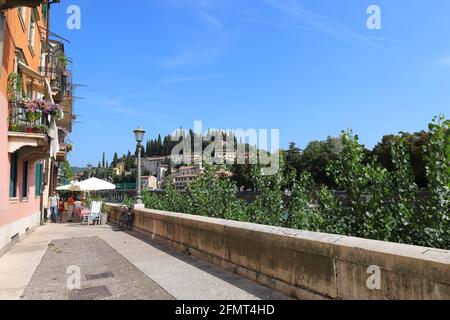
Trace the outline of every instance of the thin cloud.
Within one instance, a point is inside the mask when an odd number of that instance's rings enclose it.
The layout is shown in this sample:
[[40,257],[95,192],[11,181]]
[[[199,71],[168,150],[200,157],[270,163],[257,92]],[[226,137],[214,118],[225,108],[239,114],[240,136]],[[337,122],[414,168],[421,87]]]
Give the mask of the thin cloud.
[[203,11],[198,14],[198,15],[202,22],[210,28],[213,29],[221,29],[223,26],[222,22],[217,18],[208,12]]
[[212,13],[215,6],[210,0],[164,0],[164,4],[177,8],[184,11],[188,10],[196,16],[198,20],[202,22],[206,26],[212,29],[222,29],[223,25],[219,18]]
[[229,39],[228,34],[222,32],[214,37],[214,39],[210,39],[209,41],[205,41],[187,49],[179,54],[164,60],[161,62],[161,66],[165,68],[169,68],[187,66],[202,66],[210,64],[221,54],[228,44]]
[[176,77],[166,78],[161,81],[164,84],[170,85],[171,84],[185,83],[196,82],[208,81],[209,80],[215,79],[219,76],[213,75],[199,75],[197,76],[186,76]]
[[240,20],[245,22],[270,26],[285,28],[296,29],[318,31],[320,30],[315,28],[299,25],[289,24],[277,22],[267,21],[255,19],[243,18]]
[[370,47],[382,50],[386,50],[385,48],[374,41],[369,37],[360,34],[352,30],[344,24],[338,21],[323,15],[315,13],[306,9],[296,0],[261,0],[267,5],[285,14],[298,19],[315,30],[337,37],[341,37],[348,41],[361,44],[367,45]]
[[218,17],[217,11],[220,11],[218,2],[207,0],[165,0],[165,5],[169,5],[189,13],[206,28],[202,28],[201,34],[202,40],[171,57],[169,57],[160,62],[161,66],[165,68],[169,68],[185,66],[200,66],[207,65],[213,62],[220,54],[226,45],[227,39],[227,33],[222,22]]
[[120,98],[113,98],[109,99],[100,99],[97,101],[97,105],[102,106],[100,107],[108,108],[108,110],[115,113],[131,115],[133,116],[142,117],[144,114],[126,106],[122,103]]

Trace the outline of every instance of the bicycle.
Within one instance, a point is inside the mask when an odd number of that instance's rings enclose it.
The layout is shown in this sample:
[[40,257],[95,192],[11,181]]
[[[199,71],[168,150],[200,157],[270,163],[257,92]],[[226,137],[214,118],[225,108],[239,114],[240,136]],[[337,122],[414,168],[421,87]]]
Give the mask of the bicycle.
[[119,218],[119,226],[121,230],[132,230],[133,226],[134,217],[134,213],[132,211],[132,207],[125,205],[123,205],[122,208],[122,212]]

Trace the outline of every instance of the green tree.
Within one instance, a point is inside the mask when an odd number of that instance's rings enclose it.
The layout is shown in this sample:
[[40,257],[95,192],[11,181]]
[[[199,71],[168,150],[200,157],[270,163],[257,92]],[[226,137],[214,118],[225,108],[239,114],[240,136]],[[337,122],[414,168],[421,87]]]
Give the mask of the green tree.
[[217,175],[217,169],[207,165],[205,174],[201,176],[193,183],[188,187],[189,201],[189,208],[191,213],[206,216],[224,219],[247,221],[247,218],[243,202],[237,199],[236,194],[237,188],[230,178]]
[[424,148],[427,163],[426,167],[428,182],[429,197],[427,199],[426,207],[429,221],[435,222],[424,231],[434,240],[426,241],[430,246],[442,244],[444,248],[450,248],[450,177],[449,173],[450,169],[449,153],[450,137],[450,129],[449,131],[450,120],[445,120],[444,116],[440,116],[435,118],[429,126],[430,134],[430,141]]
[[294,142],[291,142],[287,151],[284,152],[285,156],[286,166],[286,168],[292,168],[297,170],[301,165],[301,160],[302,156],[301,151]]
[[257,165],[252,166],[252,176],[254,180],[254,184],[258,193],[257,197],[250,207],[250,211],[248,214],[251,221],[256,223],[277,226],[282,226],[285,214],[283,203],[283,191],[281,190],[284,183],[283,177],[284,165],[282,158],[280,159],[280,170],[276,175],[266,176],[261,175],[261,167]]
[[294,182],[288,208],[288,217],[285,224],[287,227],[304,230],[317,231],[321,231],[324,220],[321,215],[319,208],[312,205],[315,198],[314,194],[315,190],[315,186],[311,174],[308,172],[302,172],[299,179]]
[[112,163],[111,162],[112,167],[116,167],[119,161],[118,155],[116,151],[114,154],[114,155]]
[[385,213],[387,213],[383,204],[388,193],[388,174],[387,170],[373,163],[366,163],[366,155],[365,148],[359,144],[358,136],[350,130],[342,133],[341,139],[342,145],[342,152],[340,152],[336,160],[331,161],[327,169],[329,173],[334,179],[336,185],[346,191],[347,195],[347,202],[344,204],[342,218],[344,222],[345,229],[341,230],[344,234],[360,237],[363,237],[382,240],[389,238],[392,227],[391,217]]
[[391,150],[393,143],[397,143],[402,140],[409,154],[410,160],[416,183],[419,187],[426,188],[428,184],[425,167],[426,165],[423,148],[429,141],[429,132],[421,131],[422,132],[412,134],[406,133],[402,133],[398,135],[387,135],[382,138],[382,141],[378,143],[370,153],[371,157],[375,158],[379,164],[380,164],[390,172],[394,170],[394,165]]
[[334,186],[334,182],[328,174],[326,169],[330,163],[336,159],[342,147],[339,139],[330,137],[325,141],[314,141],[308,144],[308,145],[302,153],[297,167],[296,167],[298,175],[302,172],[310,172],[316,184],[321,185],[325,185],[330,187]]

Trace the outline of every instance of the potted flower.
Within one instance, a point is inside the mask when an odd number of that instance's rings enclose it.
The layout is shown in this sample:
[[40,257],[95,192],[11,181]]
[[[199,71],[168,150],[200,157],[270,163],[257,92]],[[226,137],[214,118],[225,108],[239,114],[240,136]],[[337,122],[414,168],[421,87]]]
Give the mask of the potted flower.
[[68,144],[67,146],[67,150],[66,148],[67,152],[72,152],[73,150],[73,145],[72,144]]
[[48,115],[56,117],[57,119],[61,119],[63,115],[63,109],[61,105],[47,102],[44,107],[43,112]]

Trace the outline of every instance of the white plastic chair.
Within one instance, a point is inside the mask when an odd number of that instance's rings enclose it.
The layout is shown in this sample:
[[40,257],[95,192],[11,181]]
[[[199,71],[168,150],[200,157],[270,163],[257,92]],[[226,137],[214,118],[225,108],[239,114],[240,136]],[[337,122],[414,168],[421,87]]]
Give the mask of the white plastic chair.
[[93,225],[95,221],[98,221],[100,225],[102,202],[98,201],[94,201],[91,203],[91,207],[89,216],[87,218],[87,224],[88,226],[92,223]]

